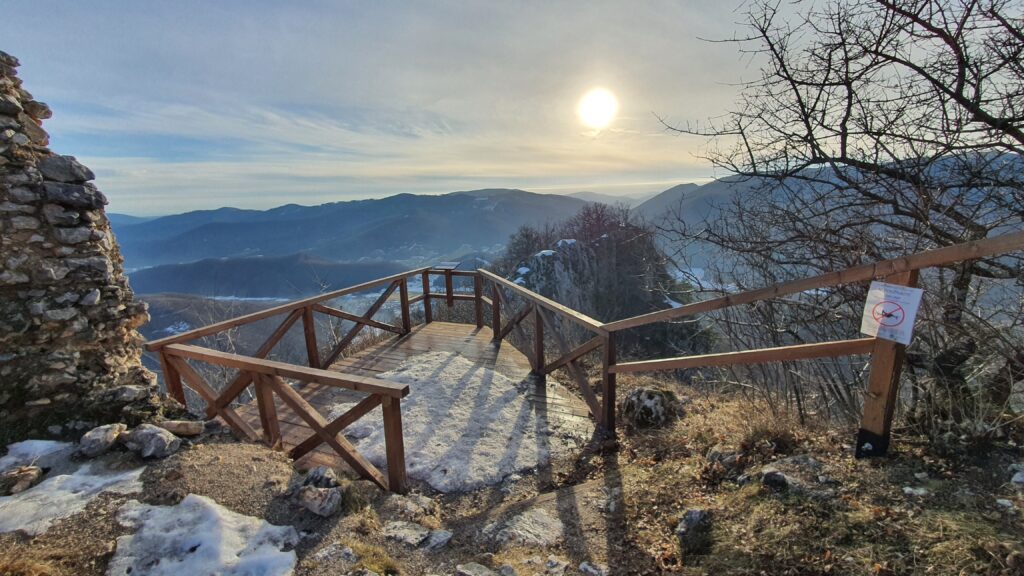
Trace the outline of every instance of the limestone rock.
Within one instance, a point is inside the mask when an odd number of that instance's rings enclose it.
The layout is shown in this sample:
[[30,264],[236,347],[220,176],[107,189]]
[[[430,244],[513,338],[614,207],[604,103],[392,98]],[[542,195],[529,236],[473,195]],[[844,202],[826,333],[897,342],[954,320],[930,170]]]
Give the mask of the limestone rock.
[[78,451],[83,455],[90,458],[98,456],[106,452],[116,443],[118,439],[127,429],[126,425],[119,423],[114,423],[97,427],[85,433],[80,439]]
[[413,522],[399,521],[390,521],[384,527],[383,534],[387,539],[399,542],[411,547],[416,547],[425,542],[430,535],[431,531],[427,528],[419,524]]
[[311,486],[321,488],[334,488],[340,485],[339,480],[334,470],[325,466],[319,466],[309,471],[302,481],[302,486]]
[[43,177],[49,180],[66,183],[83,183],[95,178],[93,172],[81,164],[72,156],[64,156],[57,155],[44,158],[39,162],[37,166]]
[[432,530],[426,539],[422,544],[422,548],[429,551],[433,551],[438,550],[446,546],[453,536],[453,533],[447,530],[441,529],[436,530]]
[[544,565],[546,574],[550,576],[563,576],[568,568],[569,564],[568,562],[551,554],[548,558]]
[[33,465],[27,466],[19,466],[9,470],[3,471],[0,475],[0,496],[7,496],[17,494],[30,488],[39,482],[42,478],[43,472],[40,467]]
[[313,513],[323,517],[329,517],[334,515],[340,510],[342,502],[342,493],[336,488],[324,488],[313,486],[302,486],[296,495],[297,502],[303,507]]
[[705,550],[710,543],[710,524],[711,516],[708,510],[696,508],[685,511],[675,530],[675,533],[681,548],[684,552],[699,552]]
[[466,564],[461,564],[456,566],[456,576],[499,576],[494,571],[478,563],[468,563]]
[[488,525],[483,529],[483,533],[491,538],[500,545],[512,545],[546,547],[552,546],[561,541],[564,528],[563,524],[559,519],[552,517],[544,508],[532,508],[501,523],[496,522]]
[[671,391],[643,388],[639,388],[629,391],[620,404],[620,412],[624,421],[635,428],[661,428],[674,421],[681,414],[681,406],[675,395]]
[[313,554],[312,558],[318,562],[325,562],[339,560],[347,564],[354,564],[359,561],[359,557],[350,546],[345,546],[339,542],[335,542],[326,546],[319,551]]
[[190,437],[199,436],[203,432],[205,427],[204,422],[200,421],[184,420],[166,420],[155,423],[156,425],[166,430],[179,437]]
[[418,494],[403,495],[399,494],[391,494],[386,499],[381,507],[381,514],[389,518],[398,518],[408,520],[418,520],[424,517],[436,515],[438,509],[436,501],[426,496]]
[[125,444],[128,449],[139,454],[142,458],[164,458],[174,453],[180,448],[181,440],[168,431],[150,424],[142,424],[133,430],[125,434]]

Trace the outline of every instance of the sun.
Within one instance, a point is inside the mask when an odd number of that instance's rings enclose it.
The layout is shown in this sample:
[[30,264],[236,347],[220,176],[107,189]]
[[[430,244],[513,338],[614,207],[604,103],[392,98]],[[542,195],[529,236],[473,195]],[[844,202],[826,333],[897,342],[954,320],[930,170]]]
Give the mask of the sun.
[[577,109],[577,113],[582,123],[588,127],[597,130],[607,128],[615,118],[619,108],[618,100],[612,92],[603,88],[594,88],[587,92],[581,99]]

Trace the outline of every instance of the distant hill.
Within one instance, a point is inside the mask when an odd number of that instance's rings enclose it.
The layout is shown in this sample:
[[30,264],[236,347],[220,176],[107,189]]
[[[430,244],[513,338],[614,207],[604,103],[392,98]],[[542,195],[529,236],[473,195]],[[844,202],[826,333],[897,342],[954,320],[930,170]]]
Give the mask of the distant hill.
[[287,205],[264,211],[229,208],[184,213],[139,223],[114,226],[128,268],[190,262],[212,257],[281,256],[303,252],[337,261],[374,260],[400,260],[407,263],[435,261],[477,251],[492,252],[506,242],[509,235],[523,224],[538,224],[563,219],[576,213],[586,202],[563,195],[537,194],[513,189],[487,189],[432,196],[428,195],[398,194],[387,198],[330,203],[317,206]]
[[625,204],[632,207],[640,204],[650,198],[657,194],[651,193],[647,193],[631,195],[615,195],[584,191],[569,194],[568,196],[586,201],[612,205]]
[[142,217],[116,213],[107,212],[106,214],[109,222],[115,230],[120,227],[143,223],[155,219],[155,217]]
[[282,257],[248,257],[207,259],[185,264],[163,265],[136,271],[129,275],[130,285],[139,294],[165,293],[169,292],[207,296],[250,298],[285,298],[292,299],[334,289],[338,289],[404,271],[406,266],[393,262],[374,262],[340,263],[305,254],[296,254]]

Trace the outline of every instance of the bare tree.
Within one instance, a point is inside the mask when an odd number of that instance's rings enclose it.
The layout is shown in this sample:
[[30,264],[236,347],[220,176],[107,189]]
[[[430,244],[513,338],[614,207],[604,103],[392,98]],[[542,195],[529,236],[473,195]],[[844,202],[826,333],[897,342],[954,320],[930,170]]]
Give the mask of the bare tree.
[[[706,157],[716,165],[757,184],[704,226],[670,226],[674,236],[706,243],[735,257],[747,282],[772,282],[980,238],[1021,227],[1024,209],[1024,4],[1002,0],[908,1],[869,0],[831,1],[820,3],[759,2],[747,13],[749,36],[733,39],[762,64],[759,78],[744,86],[736,111],[705,125],[670,126],[674,130],[713,137]],[[1024,374],[1024,340],[1001,331],[1019,325],[1020,291],[1005,286],[1021,279],[1021,258],[1001,257],[960,263],[920,279],[930,296],[926,319],[910,358],[909,378],[918,378],[925,411],[939,420],[961,421],[978,415],[980,402],[1006,403],[1009,388]],[[853,322],[863,289],[845,288],[812,296],[813,314],[782,314],[782,322],[804,320],[804,335],[795,324],[771,326],[799,339],[815,332],[811,317],[824,322]]]

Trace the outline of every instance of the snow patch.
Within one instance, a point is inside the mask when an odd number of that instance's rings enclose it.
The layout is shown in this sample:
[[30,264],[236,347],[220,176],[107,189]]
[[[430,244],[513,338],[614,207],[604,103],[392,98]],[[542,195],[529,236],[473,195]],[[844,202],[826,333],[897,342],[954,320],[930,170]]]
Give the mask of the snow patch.
[[683,305],[667,296],[666,295],[664,299],[666,304],[673,308],[673,309],[682,307]]
[[174,335],[188,331],[192,329],[191,325],[184,321],[178,321],[160,330],[160,332],[165,333],[170,335]]
[[70,461],[73,444],[40,440],[31,440],[10,445],[10,453],[0,460],[0,469],[35,463],[46,468],[67,470],[61,473],[51,470],[50,475],[41,483],[23,492],[10,496],[0,498],[0,533],[21,530],[30,535],[42,534],[57,520],[70,516],[84,509],[96,497],[105,491],[126,494],[141,491],[142,484],[139,478],[145,467],[124,471],[107,470],[99,461],[80,464]]
[[577,240],[573,239],[560,239],[555,245],[560,248],[573,245],[577,243]]
[[543,257],[549,257],[554,256],[555,252],[554,250],[542,250],[536,254],[536,256]]
[[524,278],[520,276],[521,277],[514,278],[513,283],[520,285],[524,285],[525,287],[526,282]]
[[75,448],[72,443],[47,440],[34,440],[30,439],[8,445],[8,454],[0,459],[0,472],[18,466],[37,464],[43,467],[50,467],[53,465],[46,462],[54,456],[61,460],[60,452],[64,451],[70,453]]
[[134,534],[119,537],[115,554],[108,567],[107,576],[116,576],[145,574],[149,576],[178,576],[192,574],[212,574],[228,576],[287,576],[293,573],[296,561],[295,551],[282,549],[298,544],[298,535],[292,526],[274,526],[261,519],[236,513],[203,496],[189,494],[176,506],[156,506],[130,501],[119,509],[117,519],[122,526],[137,530]]
[[[592,425],[581,419],[564,416],[554,411],[545,414],[537,412],[527,395],[536,384],[516,380],[465,359],[454,353],[432,352],[416,356],[394,370],[380,374],[379,378],[411,385],[411,394],[401,402],[408,475],[444,492],[465,491],[500,482],[508,475],[546,464],[552,457],[569,454],[585,444],[592,433]],[[381,420],[368,415],[365,419],[372,431],[363,438],[354,442],[359,451],[378,467],[386,465],[385,445]],[[337,404],[331,415],[340,415],[346,407]],[[362,436],[364,429],[352,436]]]
[[517,274],[522,275],[526,274],[530,272],[530,268],[526,267],[521,267],[517,269]]

